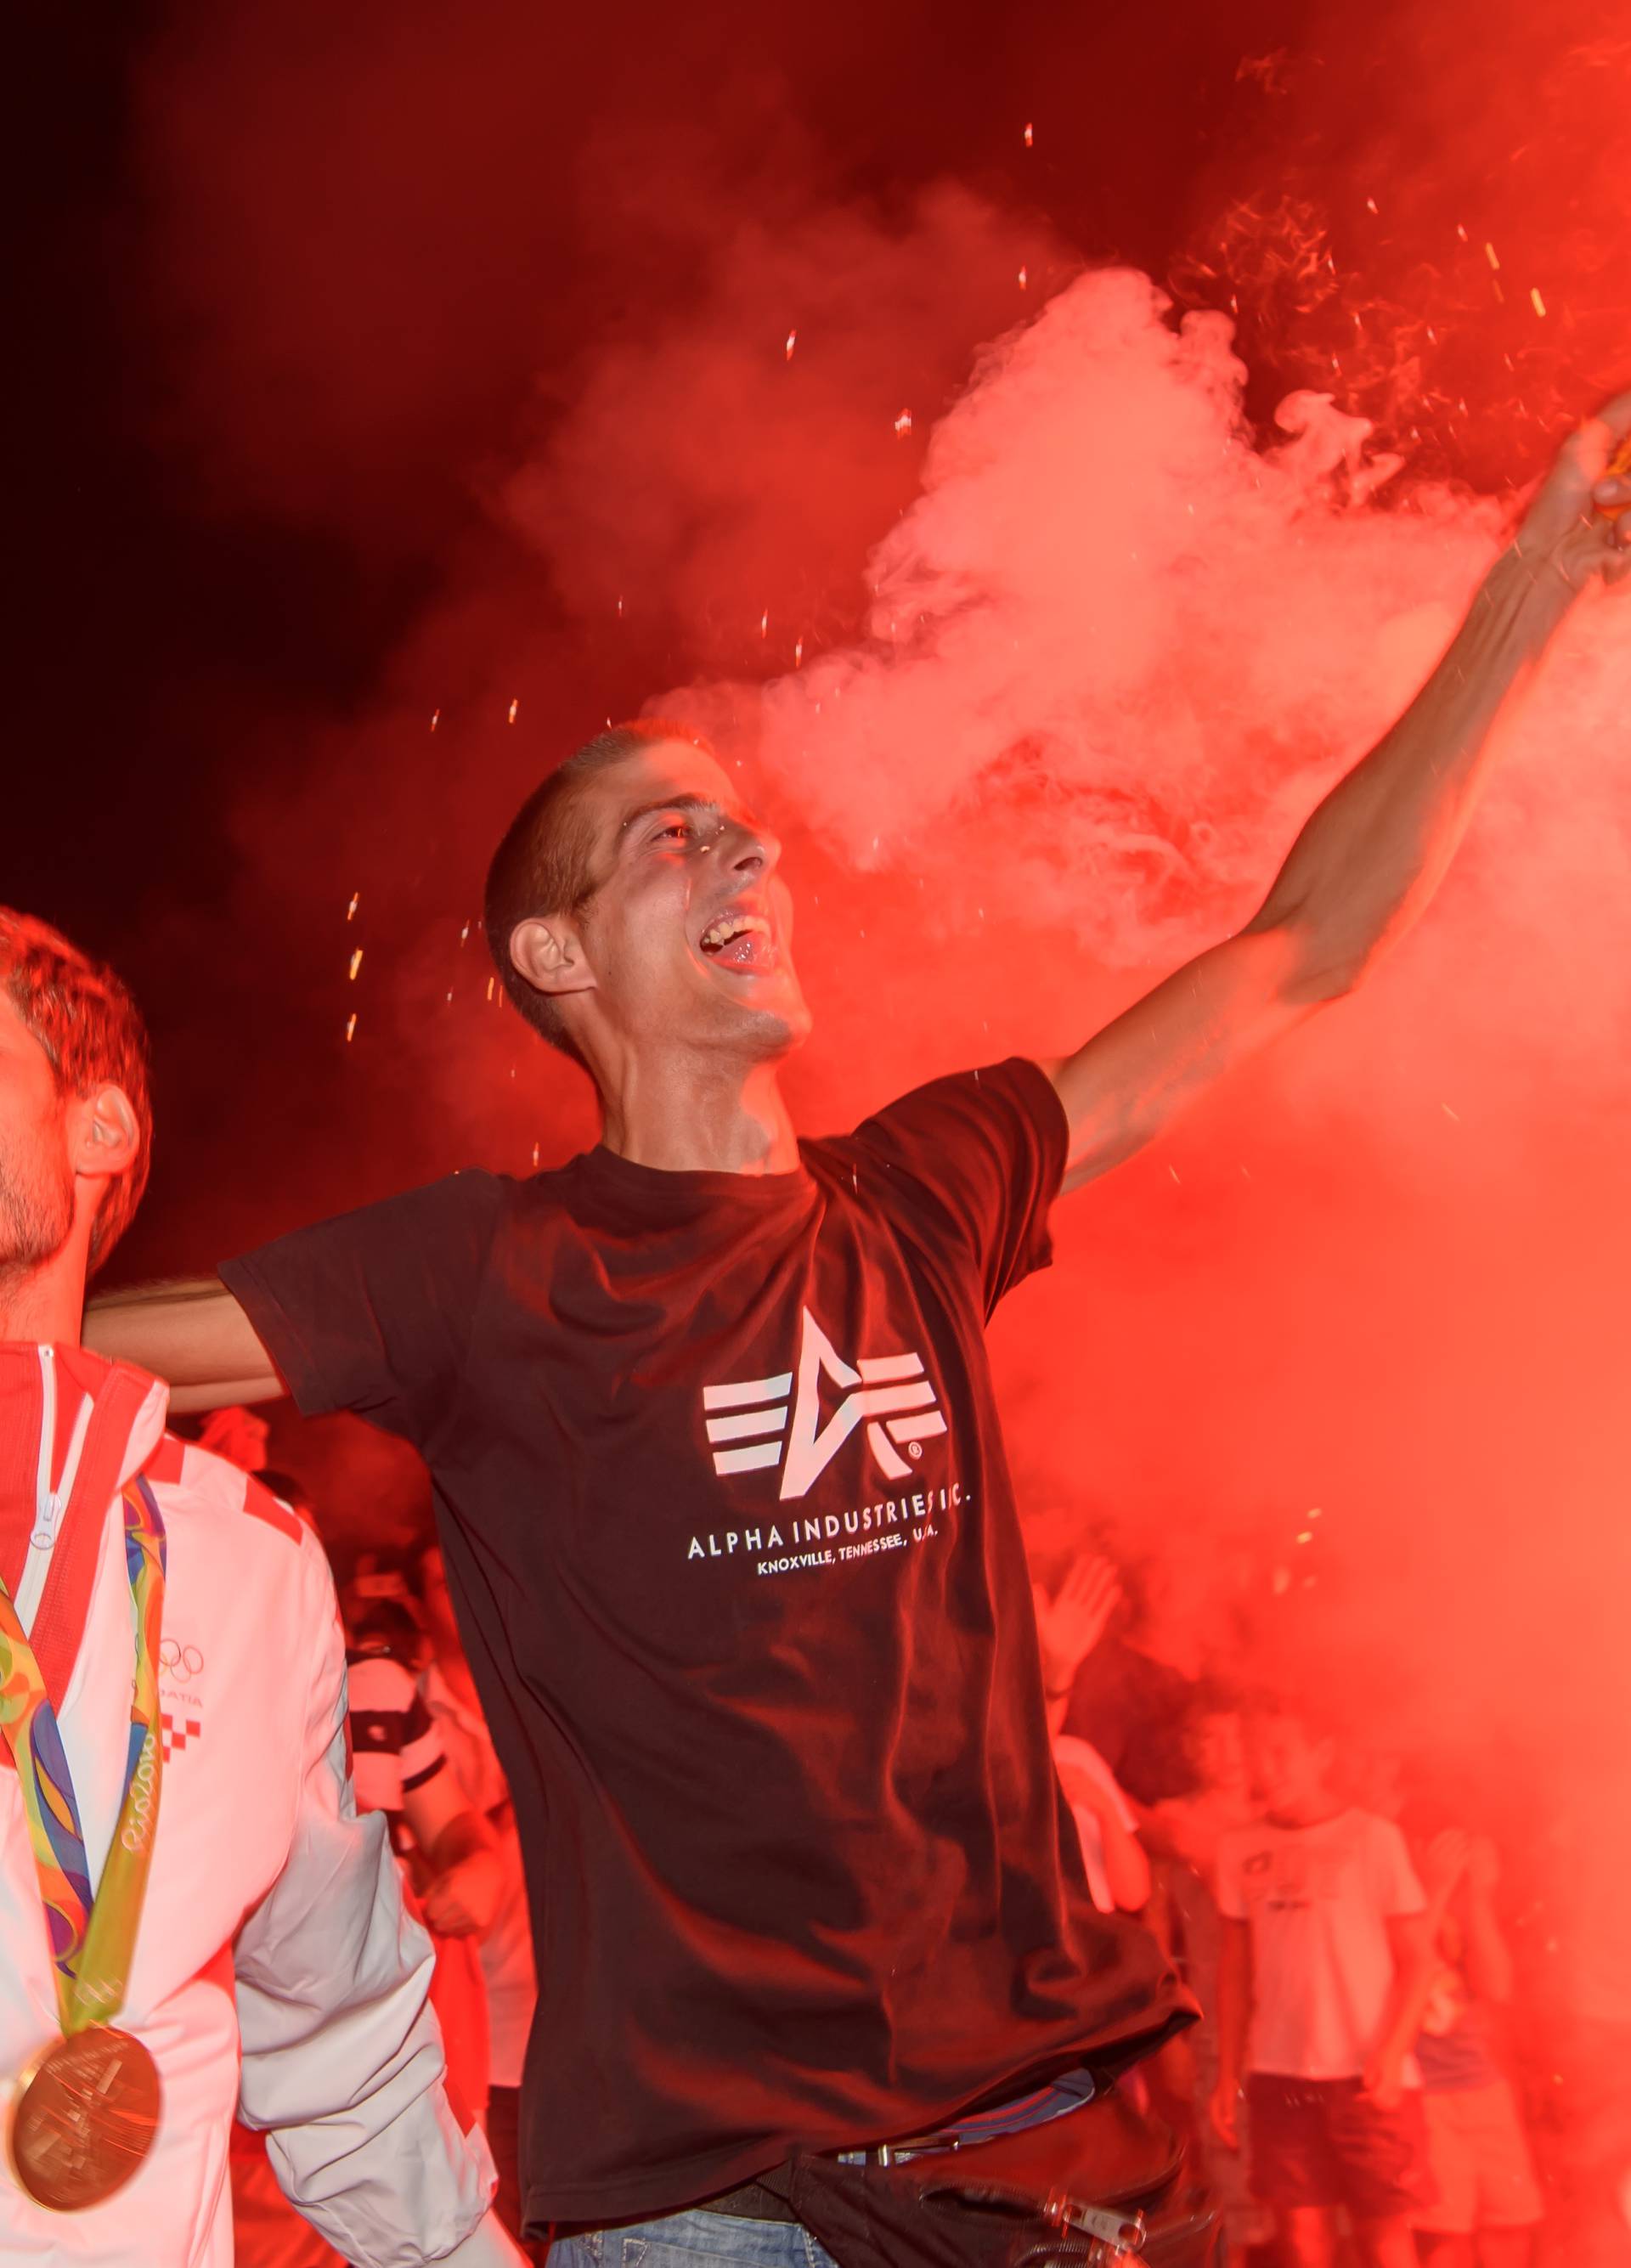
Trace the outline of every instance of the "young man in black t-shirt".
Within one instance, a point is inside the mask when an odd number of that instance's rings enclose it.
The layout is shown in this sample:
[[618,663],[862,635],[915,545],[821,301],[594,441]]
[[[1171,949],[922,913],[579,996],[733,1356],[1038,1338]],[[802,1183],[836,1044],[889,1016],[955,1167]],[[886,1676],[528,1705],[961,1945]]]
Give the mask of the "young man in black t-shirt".
[[[600,1093],[603,1138],[561,1170],[520,1181],[471,1171],[283,1239],[222,1271],[225,1286],[179,1286],[115,1300],[95,1320],[98,1344],[146,1362],[173,1380],[184,1403],[269,1395],[285,1381],[306,1412],[351,1409],[416,1444],[433,1478],[449,1580],[528,1862],[541,2017],[528,2060],[524,2159],[529,2224],[635,2224],[700,2267],[740,2251],[722,2205],[794,2147],[842,2150],[922,2132],[1154,2044],[1186,2012],[1150,1938],[1135,1923],[1095,1912],[1051,1758],[1024,1557],[982,1337],[997,1301],[1049,1256],[1047,1216],[1060,1187],[1074,1186],[1132,1155],[1189,1096],[1354,982],[1435,886],[1465,821],[1492,725],[1578,592],[1631,559],[1594,491],[1611,444],[1631,428],[1627,395],[1567,450],[1443,663],[1400,723],[1315,814],[1259,914],[1076,1052],[1050,1065],[1016,1060],[937,1081],[897,1101],[852,1134],[797,1138],[777,1083],[809,1021],[790,956],[791,907],[768,830],[743,806],[736,783],[683,729],[649,725],[603,735],[551,777],[525,807],[493,860],[486,926],[501,976],[521,1013],[588,1069]],[[1631,482],[1596,491],[1605,507],[1631,503]],[[785,2258],[806,2263],[803,2232],[786,2230]]]

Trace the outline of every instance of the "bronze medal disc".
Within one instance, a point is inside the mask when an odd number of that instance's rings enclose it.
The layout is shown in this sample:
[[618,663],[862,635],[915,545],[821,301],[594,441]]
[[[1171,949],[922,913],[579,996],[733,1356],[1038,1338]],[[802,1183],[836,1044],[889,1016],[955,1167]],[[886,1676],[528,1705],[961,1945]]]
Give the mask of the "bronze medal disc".
[[13,2102],[9,2126],[9,2155],[18,2183],[41,2205],[65,2213],[100,2205],[127,2183],[151,2146],[159,2117],[161,2088],[154,2059],[141,2041],[116,2028],[97,2025],[56,2041],[22,2074]]

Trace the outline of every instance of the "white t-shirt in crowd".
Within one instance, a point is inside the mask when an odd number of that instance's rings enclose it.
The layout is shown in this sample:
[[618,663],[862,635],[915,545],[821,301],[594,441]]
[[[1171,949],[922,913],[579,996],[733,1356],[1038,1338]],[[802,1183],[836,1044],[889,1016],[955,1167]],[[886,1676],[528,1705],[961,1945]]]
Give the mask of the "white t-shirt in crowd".
[[[1350,1808],[1315,1826],[1293,1830],[1262,1820],[1223,1836],[1218,1863],[1218,1904],[1224,1917],[1250,1923],[1253,2006],[1247,2061],[1251,2071],[1320,2080],[1359,2077],[1378,2037],[1395,1972],[1386,1922],[1425,1911],[1426,1902],[1399,1828],[1379,1816]],[[1413,2058],[1406,2065],[1406,2084],[1420,2084]]]
[[536,2001],[534,1955],[520,1848],[506,1782],[482,1714],[455,1694],[439,1667],[432,1662],[423,1680],[424,1697],[453,1771],[470,1806],[486,1815],[494,1833],[506,1884],[491,1926],[479,1942],[479,1955],[488,1996],[491,2083],[496,2087],[520,2088]]
[[1096,1811],[1076,1799],[1072,1780],[1083,1775],[1108,1792],[1118,1816],[1129,1832],[1136,1829],[1136,1817],[1111,1771],[1097,1749],[1080,1736],[1060,1734],[1052,1743],[1055,1766],[1075,1822],[1089,1889],[1096,1908],[1110,1914],[1117,1911],[1106,1869],[1102,1831]]

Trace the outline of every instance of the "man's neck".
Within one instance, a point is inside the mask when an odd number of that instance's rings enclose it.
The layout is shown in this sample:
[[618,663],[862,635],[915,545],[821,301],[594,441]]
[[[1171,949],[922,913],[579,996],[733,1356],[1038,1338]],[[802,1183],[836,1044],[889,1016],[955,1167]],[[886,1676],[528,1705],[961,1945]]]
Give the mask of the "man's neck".
[[779,1086],[775,1064],[697,1065],[690,1059],[620,1067],[620,1076],[601,1087],[604,1146],[631,1162],[666,1171],[717,1171],[755,1175],[796,1171],[799,1162],[796,1136]]
[[0,1269],[0,1340],[70,1347],[80,1344],[85,1280],[84,1256],[63,1252],[43,1266],[18,1278]]
[[1329,1792],[1322,1790],[1281,1809],[1271,1809],[1266,1815],[1273,1825],[1293,1830],[1302,1830],[1325,1824],[1341,1815],[1347,1806]]

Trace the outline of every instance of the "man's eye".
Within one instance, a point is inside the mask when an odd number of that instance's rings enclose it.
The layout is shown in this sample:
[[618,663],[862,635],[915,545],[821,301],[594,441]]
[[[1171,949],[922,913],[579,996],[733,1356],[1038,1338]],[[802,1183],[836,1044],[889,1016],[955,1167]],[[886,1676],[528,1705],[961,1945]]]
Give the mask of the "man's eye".
[[659,830],[655,840],[687,839],[693,831],[690,823],[683,820],[674,820],[664,824]]

